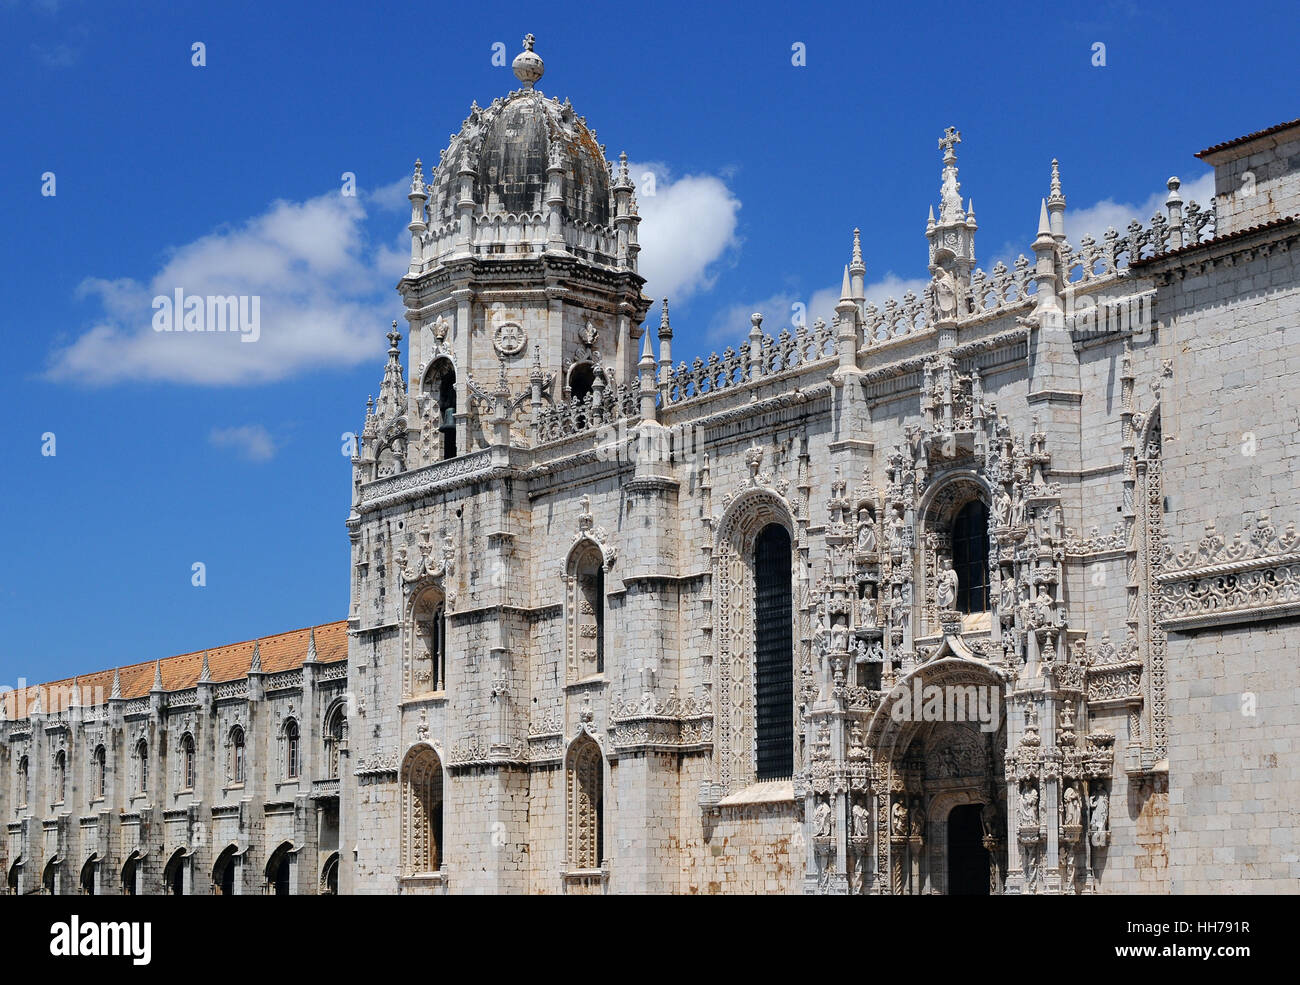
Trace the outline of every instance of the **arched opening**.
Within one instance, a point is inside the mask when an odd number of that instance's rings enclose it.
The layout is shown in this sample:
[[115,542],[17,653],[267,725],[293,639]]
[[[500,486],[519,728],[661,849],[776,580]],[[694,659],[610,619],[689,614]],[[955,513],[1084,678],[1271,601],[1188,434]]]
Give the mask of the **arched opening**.
[[244,731],[240,726],[235,726],[230,733],[231,761],[230,768],[230,775],[232,784],[241,785],[245,782],[245,736]]
[[337,851],[329,856],[322,870],[321,895],[338,895],[338,877],[339,855]]
[[449,460],[457,456],[456,429],[457,397],[455,368],[448,359],[439,358],[425,375],[423,390],[426,397],[437,398],[435,418],[442,460]]
[[569,868],[577,870],[600,869],[604,854],[603,756],[597,742],[585,735],[570,748],[566,773],[566,786]]
[[441,762],[431,746],[422,746],[412,750],[404,762],[401,775],[403,800],[402,810],[403,866],[405,875],[415,875],[436,872],[440,869],[443,832],[443,780]]
[[137,793],[142,794],[147,793],[148,771],[148,745],[146,740],[141,739],[137,744],[135,752],[137,783]]
[[603,554],[594,543],[586,542],[571,559],[571,645],[573,677],[579,680],[605,672],[605,578]]
[[230,896],[235,894],[235,879],[237,846],[230,845],[220,853],[214,866],[212,877],[214,895]]
[[6,888],[10,895],[17,895],[19,890],[19,875],[22,864],[22,860],[18,859],[8,868]]
[[794,722],[793,695],[793,618],[791,591],[791,537],[783,525],[771,522],[760,531],[754,545],[755,595],[755,676],[757,780],[788,778],[793,772]]
[[947,818],[948,872],[948,895],[989,895],[989,854],[983,843],[984,831],[981,816],[983,804],[962,804],[952,808]]
[[987,612],[990,608],[989,591],[989,542],[988,533],[989,509],[981,500],[976,499],[969,502],[959,510],[952,524],[952,564],[957,576],[956,610],[966,613]]
[[166,894],[179,896],[184,894],[184,873],[186,858],[184,849],[178,849],[172,856],[164,870],[163,881]]
[[101,744],[95,750],[93,757],[93,798],[102,799],[106,794],[106,748]]
[[270,895],[289,895],[291,886],[291,867],[292,845],[288,841],[280,845],[271,855],[266,868],[267,889]]
[[56,879],[60,861],[56,855],[45,867],[42,879],[42,892],[46,895],[54,895],[56,892]]
[[193,790],[195,777],[195,742],[192,735],[186,733],[181,740],[182,761],[181,768],[182,790]]
[[29,791],[29,758],[25,755],[19,759],[16,779],[18,787],[17,793],[19,806],[24,808],[28,805]]
[[413,607],[413,648],[411,668],[410,694],[446,691],[447,679],[446,642],[446,608],[443,593],[433,588],[428,588],[419,596]]
[[293,719],[289,719],[284,726],[285,754],[285,774],[287,779],[298,779],[300,772],[300,734],[297,722]]
[[95,879],[99,863],[97,856],[92,856],[83,866],[80,876],[80,890],[83,895],[96,895],[95,884]]
[[595,379],[595,373],[593,365],[589,362],[584,361],[575,364],[570,370],[569,379],[570,398],[575,401],[585,399],[592,391]]
[[324,732],[324,737],[327,767],[327,778],[333,779],[339,777],[339,755],[346,727],[345,705],[341,702],[333,707],[327,715]]
[[139,856],[139,852],[133,852],[128,858],[123,867],[121,881],[121,890],[123,895],[137,896],[137,881]]
[[54,764],[54,802],[59,805],[64,802],[66,795],[67,767],[67,755],[65,751],[61,750],[56,753]]

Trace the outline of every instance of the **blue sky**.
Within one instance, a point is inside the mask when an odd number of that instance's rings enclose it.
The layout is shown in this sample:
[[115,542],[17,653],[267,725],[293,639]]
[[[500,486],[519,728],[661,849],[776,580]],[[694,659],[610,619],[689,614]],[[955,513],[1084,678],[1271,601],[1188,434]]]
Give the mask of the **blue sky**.
[[[366,396],[379,387],[388,322],[402,315],[394,284],[404,271],[406,182],[416,156],[433,163],[469,109],[517,87],[508,68],[492,65],[493,44],[503,42],[509,62],[530,30],[547,67],[541,90],[573,101],[614,155],[626,149],[638,174],[656,174],[656,195],[640,195],[649,292],[672,294],[676,355],[690,357],[739,340],[754,309],[781,326],[798,300],[828,315],[855,224],[861,226],[871,292],[881,297],[925,275],[924,217],[938,195],[942,129],[958,126],[962,192],[976,201],[981,266],[1028,251],[1053,157],[1060,158],[1072,234],[1149,213],[1172,173],[1200,191],[1208,171],[1191,156],[1204,146],[1297,116],[1296,17],[1289,6],[1086,4],[875,4],[621,7],[607,16],[586,5],[500,3],[454,8],[407,4],[0,2],[4,304],[3,561],[0,567],[0,683],[50,679],[342,618],[347,614],[349,469],[339,436],[360,429]],[[263,297],[263,337],[252,346],[225,335],[198,349],[149,329],[155,293],[194,286]],[[358,196],[340,195],[342,172],[356,174]],[[206,565],[206,586],[191,585],[193,563]],[[206,66],[191,65],[193,43],[205,44]],[[41,195],[44,173],[55,174],[55,196]],[[794,44],[806,46],[806,66],[791,64]],[[1093,43],[1105,44],[1105,66],[1093,66]],[[56,455],[42,455],[44,434],[54,434]]]

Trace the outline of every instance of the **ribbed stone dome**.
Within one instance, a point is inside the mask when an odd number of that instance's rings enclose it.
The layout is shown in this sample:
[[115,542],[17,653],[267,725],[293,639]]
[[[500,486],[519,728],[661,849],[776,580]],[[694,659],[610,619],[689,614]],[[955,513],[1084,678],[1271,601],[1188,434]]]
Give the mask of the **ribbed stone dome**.
[[474,171],[472,192],[476,215],[546,213],[547,172],[550,153],[557,152],[562,168],[563,220],[607,227],[610,219],[610,178],[608,164],[594,134],[574,112],[567,100],[562,104],[526,87],[481,109],[476,104],[444,153],[436,170],[428,205],[431,225],[446,223],[455,217],[462,169]]

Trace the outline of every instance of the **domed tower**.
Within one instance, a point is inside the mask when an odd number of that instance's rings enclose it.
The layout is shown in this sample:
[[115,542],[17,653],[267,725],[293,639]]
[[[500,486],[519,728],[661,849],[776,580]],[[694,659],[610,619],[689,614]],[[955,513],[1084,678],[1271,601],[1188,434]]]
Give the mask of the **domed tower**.
[[616,173],[594,133],[568,102],[546,97],[535,86],[545,70],[530,34],[512,67],[522,87],[482,108],[475,104],[428,177],[417,160],[410,193],[412,250],[409,270],[399,283],[410,328],[407,425],[411,467],[441,460],[500,440],[496,393],[510,389],[511,441],[525,442],[534,378],[541,377],[544,404],[585,395],[599,376],[606,387],[633,383],[643,320],[650,305],[637,272],[637,210],[624,154]]

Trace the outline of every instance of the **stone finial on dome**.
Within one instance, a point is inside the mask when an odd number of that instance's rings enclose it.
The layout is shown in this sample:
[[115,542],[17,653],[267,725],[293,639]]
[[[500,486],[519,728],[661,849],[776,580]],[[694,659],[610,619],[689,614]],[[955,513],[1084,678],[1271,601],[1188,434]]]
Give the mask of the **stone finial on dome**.
[[541,58],[534,52],[535,37],[530,33],[523,39],[524,51],[515,57],[512,66],[514,74],[525,87],[531,89],[544,73],[544,64]]

